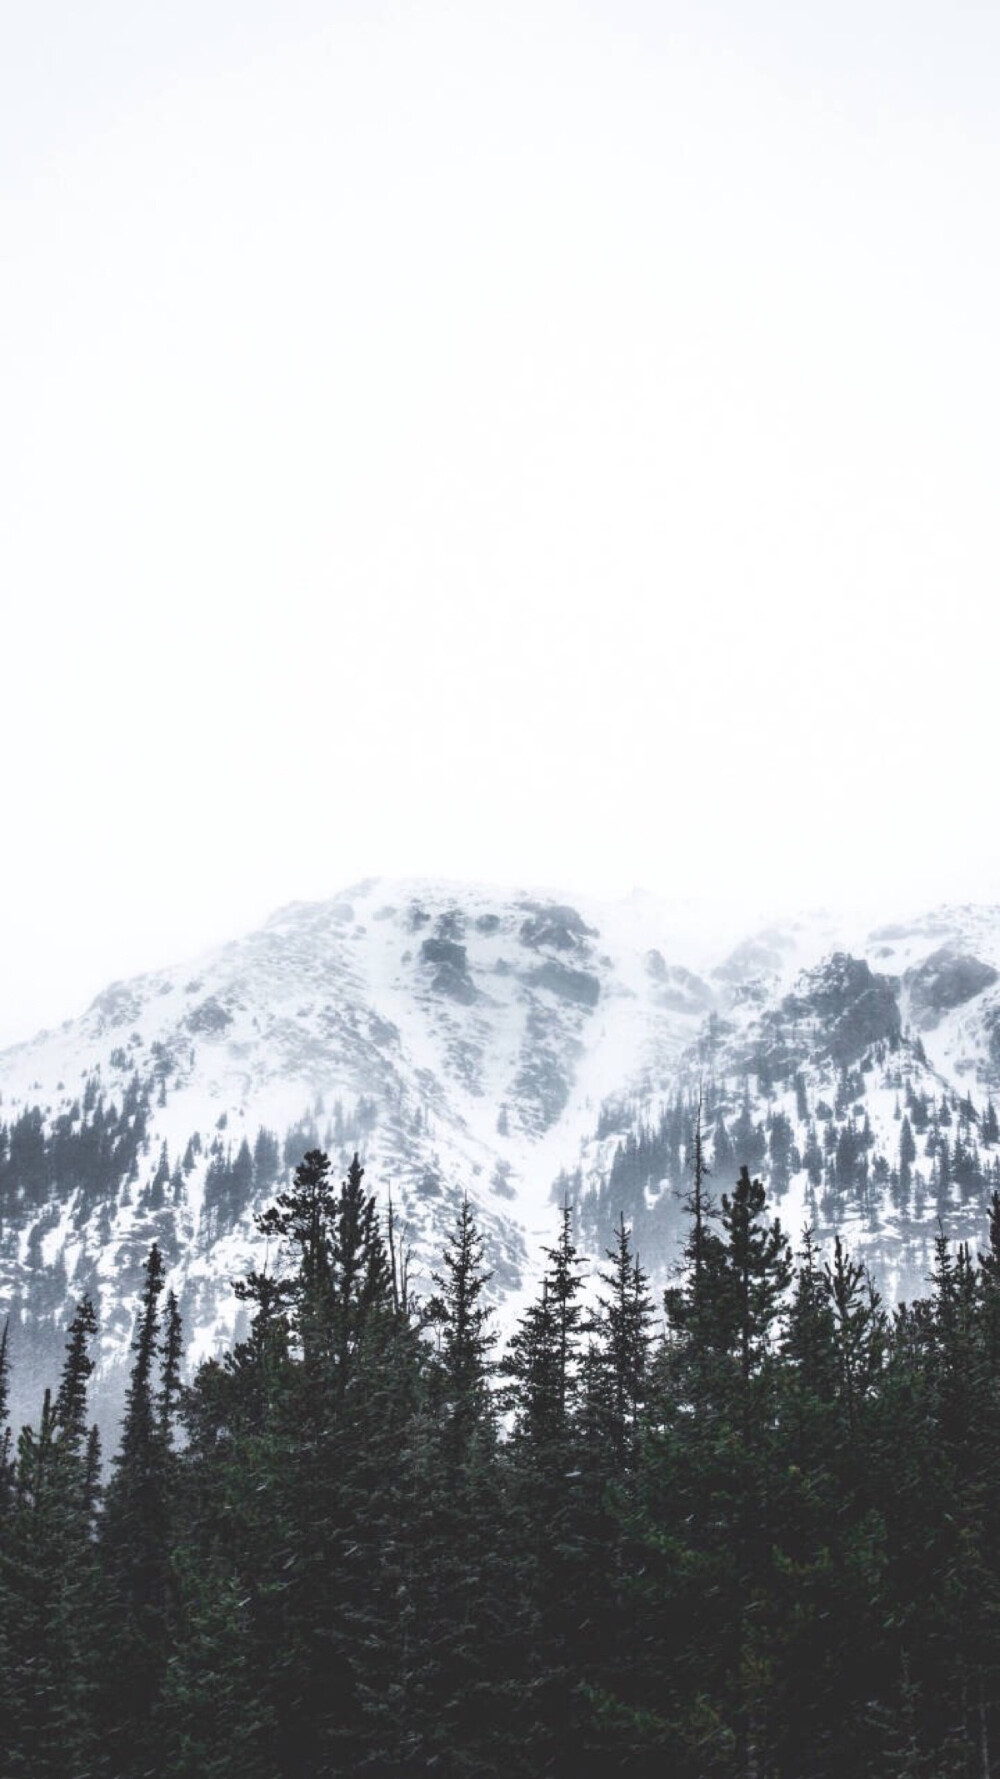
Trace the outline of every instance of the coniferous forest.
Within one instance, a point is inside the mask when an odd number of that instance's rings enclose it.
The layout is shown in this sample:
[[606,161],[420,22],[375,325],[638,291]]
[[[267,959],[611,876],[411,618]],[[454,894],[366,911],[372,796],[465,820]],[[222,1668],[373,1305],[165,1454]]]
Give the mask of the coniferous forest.
[[[995,1194],[981,1253],[941,1240],[925,1297],[890,1312],[849,1252],[820,1253],[807,1233],[795,1255],[746,1167],[713,1202],[696,1143],[683,1272],[657,1303],[623,1221],[602,1263],[580,1255],[568,1206],[546,1251],[543,1283],[504,1352],[493,1333],[482,1241],[466,1204],[428,1293],[415,1297],[396,1230],[383,1227],[357,1160],[339,1186],[322,1151],[312,1150],[259,1224],[283,1264],[235,1285],[250,1315],[248,1337],[182,1384],[183,1328],[155,1245],[148,1255],[118,1450],[103,1462],[86,1403],[96,1316],[84,1298],[68,1330],[64,1362],[31,1427],[0,1436],[0,1762],[3,1779],[305,1779],[426,1773],[465,1779],[607,1775],[790,1779],[983,1778],[1000,1769],[1000,1195]],[[5,1344],[0,1362],[0,1429],[8,1382]]]

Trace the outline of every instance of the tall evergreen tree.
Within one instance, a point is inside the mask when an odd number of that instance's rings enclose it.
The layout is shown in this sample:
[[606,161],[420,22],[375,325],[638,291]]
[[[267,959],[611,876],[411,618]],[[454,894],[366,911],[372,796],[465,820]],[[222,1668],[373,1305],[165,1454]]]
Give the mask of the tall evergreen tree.
[[832,1319],[834,1352],[836,1360],[840,1394],[852,1443],[856,1437],[859,1408],[871,1388],[880,1368],[884,1352],[886,1325],[878,1298],[865,1267],[845,1254],[839,1235],[835,1239],[833,1263],[825,1266],[825,1282]]
[[6,1510],[13,1478],[12,1435],[8,1419],[10,1373],[9,1344],[9,1316],[5,1321],[2,1335],[0,1335],[0,1527]]
[[183,1333],[181,1319],[175,1293],[171,1290],[167,1293],[165,1321],[160,1349],[161,1357],[161,1380],[156,1402],[157,1430],[163,1443],[169,1448],[176,1419],[181,1391],[181,1366],[183,1355]]
[[521,1608],[521,1571],[514,1523],[503,1488],[493,1390],[492,1308],[483,1300],[491,1275],[483,1266],[484,1244],[467,1199],[462,1200],[440,1271],[433,1275],[438,1292],[426,1312],[438,1332],[438,1347],[421,1413],[412,1423],[409,1456],[414,1472],[417,1509],[410,1524],[414,1542],[407,1580],[407,1599],[412,1611],[410,1668],[420,1675],[420,1697],[411,1698],[412,1754],[432,1767],[468,1776],[519,1771],[524,1720],[506,1679],[523,1658],[525,1624]]
[[598,1275],[605,1292],[599,1294],[591,1325],[594,1344],[588,1363],[588,1412],[592,1427],[607,1455],[608,1467],[622,1473],[631,1461],[640,1432],[642,1411],[647,1397],[654,1311],[647,1278],[632,1250],[630,1233],[621,1215],[614,1248],[606,1251],[611,1269]]
[[561,1210],[559,1243],[543,1250],[549,1263],[543,1277],[540,1296],[526,1313],[509,1345],[507,1368],[514,1385],[510,1397],[515,1411],[515,1436],[531,1462],[549,1450],[567,1451],[570,1442],[580,1383],[580,1345],[583,1320],[581,1268],[586,1265],[573,1240],[572,1209],[566,1203]]
[[55,1402],[46,1390],[38,1430],[25,1426],[18,1442],[11,1511],[0,1537],[0,1619],[4,1658],[0,1678],[0,1744],[7,1751],[3,1773],[34,1779],[73,1779],[88,1768],[93,1757],[92,1708],[94,1680],[93,1659],[94,1565],[92,1539],[94,1491],[86,1424],[86,1386],[93,1367],[88,1348],[97,1328],[91,1302],[83,1299],[71,1323],[61,1380]]
[[[155,1242],[147,1259],[133,1344],[134,1359],[127,1393],[120,1445],[113,1462],[100,1529],[100,1549],[105,1615],[102,1707],[114,1775],[125,1774],[154,1760],[157,1704],[169,1654],[172,1619],[170,1413],[175,1388],[171,1385],[157,1397],[155,1370],[160,1331],[159,1300],[164,1284],[163,1260]],[[119,1732],[121,1699],[129,1701],[129,1724]]]
[[492,1439],[495,1429],[489,1383],[495,1337],[488,1328],[494,1311],[482,1299],[493,1273],[483,1271],[484,1246],[466,1196],[458,1214],[450,1245],[443,1254],[444,1271],[432,1275],[440,1295],[433,1306],[435,1319],[441,1330],[439,1360],[441,1414],[446,1426],[445,1444],[452,1469],[459,1471],[470,1459],[474,1442]]
[[582,1273],[585,1262],[574,1243],[572,1209],[564,1203],[557,1244],[544,1250],[547,1262],[538,1299],[523,1316],[509,1346],[506,1364],[511,1383],[508,1399],[514,1411],[511,1460],[513,1496],[522,1524],[522,1546],[534,1633],[521,1681],[523,1698],[531,1698],[537,1721],[539,1755],[554,1773],[571,1773],[579,1759],[579,1722],[572,1693],[574,1635],[588,1590],[586,1571],[586,1507],[579,1413],[581,1399]]
[[766,1226],[762,1222],[767,1202],[761,1181],[751,1180],[747,1166],[743,1166],[732,1196],[722,1195],[721,1221],[726,1243],[725,1266],[732,1320],[730,1337],[737,1352],[741,1383],[745,1395],[769,1351],[771,1340],[791,1279],[789,1245],[777,1219]]

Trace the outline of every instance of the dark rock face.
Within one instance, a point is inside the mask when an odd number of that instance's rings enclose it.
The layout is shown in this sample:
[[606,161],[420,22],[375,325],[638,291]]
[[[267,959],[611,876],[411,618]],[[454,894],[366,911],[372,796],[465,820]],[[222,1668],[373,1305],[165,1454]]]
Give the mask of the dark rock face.
[[823,964],[803,976],[798,991],[783,998],[782,1012],[789,1020],[816,1019],[833,1062],[845,1067],[857,1062],[872,1045],[883,1041],[894,1047],[899,1042],[901,1025],[897,1000],[898,980],[873,973],[867,963],[846,953],[836,953]]
[[470,1004],[476,997],[476,991],[469,972],[466,947],[452,940],[441,938],[429,938],[423,941],[420,951],[421,962],[436,969],[431,985],[434,991],[465,1004]]
[[683,966],[674,964],[668,965],[659,949],[652,949],[645,954],[646,973],[659,987],[658,1000],[661,1005],[683,1014],[694,1014],[709,1009],[715,998],[712,990],[702,978]]
[[691,1015],[703,1013],[710,1008],[715,998],[711,989],[699,976],[682,966],[670,965],[665,968],[662,991],[658,997],[660,1004],[678,1013]]
[[367,1019],[368,1035],[370,1042],[377,1047],[398,1048],[400,1041],[400,1036],[398,1028],[394,1023],[370,1011]]
[[101,1031],[132,1023],[137,1019],[141,1010],[141,1002],[134,990],[124,983],[114,983],[93,1001],[90,1011],[100,1019]]
[[777,974],[782,969],[784,944],[779,938],[770,934],[764,934],[755,939],[747,940],[737,947],[724,962],[713,970],[712,974],[716,979],[737,985],[744,984],[751,978]]
[[575,1058],[574,1047],[568,1047],[566,1055],[553,1042],[549,1017],[537,1006],[529,1013],[518,1073],[513,1083],[513,1094],[519,1105],[524,1128],[538,1135],[550,1128],[560,1116],[567,1103]]
[[459,970],[465,972],[468,967],[466,947],[451,938],[429,938],[423,941],[420,954],[423,962]]
[[984,1015],[984,1025],[987,1038],[990,1067],[990,1078],[994,1085],[1000,1082],[1000,1006],[992,1006]]
[[438,938],[446,940],[458,941],[464,936],[466,923],[464,914],[457,908],[452,908],[439,915],[435,929]]
[[210,997],[187,1013],[184,1023],[189,1031],[195,1034],[207,1036],[216,1035],[224,1031],[232,1022],[232,1017],[215,997]]
[[595,929],[588,927],[576,909],[565,905],[525,902],[519,905],[528,913],[520,928],[520,937],[523,943],[533,948],[548,947],[565,951],[585,948],[587,939],[597,936]]
[[570,968],[556,959],[547,959],[531,973],[529,980],[534,987],[545,989],[573,1004],[591,1009],[597,1004],[600,994],[600,982],[596,976],[587,971]]
[[974,956],[957,952],[948,947],[941,947],[925,959],[921,965],[905,974],[904,981],[910,992],[912,1008],[921,1025],[926,1029],[938,1023],[941,1015],[965,1003],[998,981],[998,970]]
[[516,1198],[516,1191],[509,1183],[510,1166],[502,1160],[498,1160],[495,1166],[491,1181],[491,1191],[497,1196],[506,1200],[512,1200]]

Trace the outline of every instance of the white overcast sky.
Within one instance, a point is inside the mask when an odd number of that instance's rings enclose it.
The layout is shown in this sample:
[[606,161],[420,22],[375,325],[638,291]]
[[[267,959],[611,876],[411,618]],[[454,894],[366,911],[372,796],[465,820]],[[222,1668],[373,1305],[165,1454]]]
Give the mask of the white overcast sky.
[[497,0],[325,0],[6,0],[0,28],[0,536],[4,838],[0,891],[0,1038],[72,1014],[106,981],[236,935],[285,900],[330,894],[359,875],[413,873],[773,903],[1000,899],[997,817],[1000,324],[1000,7],[961,0]]

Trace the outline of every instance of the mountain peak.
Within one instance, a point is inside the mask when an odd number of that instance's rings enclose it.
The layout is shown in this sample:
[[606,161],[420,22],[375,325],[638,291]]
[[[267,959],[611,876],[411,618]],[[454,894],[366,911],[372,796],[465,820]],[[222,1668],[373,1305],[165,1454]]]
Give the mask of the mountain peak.
[[[156,1236],[184,1304],[196,1354],[228,1341],[235,1327],[229,1280],[262,1258],[252,1219],[308,1147],[327,1147],[338,1167],[358,1148],[373,1186],[389,1181],[419,1268],[433,1268],[453,1209],[468,1194],[489,1244],[497,1292],[514,1300],[528,1281],[538,1234],[549,1234],[551,1192],[571,1192],[586,1241],[598,1255],[623,1210],[652,1269],[669,1268],[682,1236],[680,1209],[695,1100],[701,1092],[717,1176],[743,1161],[763,1174],[785,1221],[845,1230],[866,1249],[890,1292],[908,1288],[936,1222],[976,1239],[995,1162],[984,1111],[1000,1078],[1000,909],[958,907],[873,926],[819,912],[719,936],[642,893],[613,902],[530,889],[369,877],[322,901],[288,903],[254,931],[184,965],[109,984],[80,1017],[0,1055],[0,1300],[12,1305],[22,1341],[50,1362],[67,1307],[84,1283],[101,1298],[107,1366],[122,1359],[143,1246]],[[900,1176],[900,1119],[908,1106],[926,1149]],[[963,1106],[961,1143],[941,1123],[941,1105]]]

